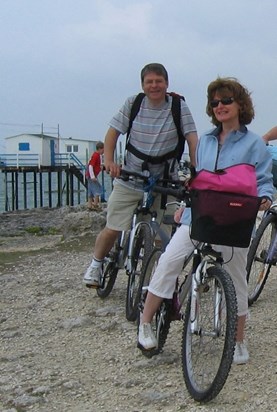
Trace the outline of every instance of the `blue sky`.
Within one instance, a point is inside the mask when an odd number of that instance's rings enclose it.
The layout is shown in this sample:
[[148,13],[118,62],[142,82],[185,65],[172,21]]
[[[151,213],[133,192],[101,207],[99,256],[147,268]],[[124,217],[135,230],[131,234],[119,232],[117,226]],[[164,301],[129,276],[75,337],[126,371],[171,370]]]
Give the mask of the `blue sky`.
[[249,127],[260,135],[277,124],[277,27],[276,22],[277,0],[208,0],[86,0],[1,0],[0,27],[0,76],[1,80],[0,153],[4,151],[4,137],[22,133],[40,133],[42,124],[45,134],[57,133],[58,124],[61,136],[98,140],[103,140],[111,117],[120,108],[126,97],[140,91],[140,70],[146,63],[159,62],[165,65],[169,73],[169,90],[185,95],[200,134],[211,126],[205,111],[207,85],[219,75],[237,77],[252,93],[257,116]]

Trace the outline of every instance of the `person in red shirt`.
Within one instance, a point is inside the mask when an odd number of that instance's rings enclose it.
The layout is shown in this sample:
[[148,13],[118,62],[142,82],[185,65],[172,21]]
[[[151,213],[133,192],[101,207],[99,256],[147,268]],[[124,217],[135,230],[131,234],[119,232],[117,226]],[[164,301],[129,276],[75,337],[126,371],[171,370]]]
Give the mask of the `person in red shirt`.
[[101,210],[100,202],[102,191],[102,187],[97,178],[97,177],[102,169],[101,155],[103,155],[104,151],[104,143],[100,141],[96,145],[96,151],[92,155],[88,164],[87,176],[88,184],[88,208],[91,210]]

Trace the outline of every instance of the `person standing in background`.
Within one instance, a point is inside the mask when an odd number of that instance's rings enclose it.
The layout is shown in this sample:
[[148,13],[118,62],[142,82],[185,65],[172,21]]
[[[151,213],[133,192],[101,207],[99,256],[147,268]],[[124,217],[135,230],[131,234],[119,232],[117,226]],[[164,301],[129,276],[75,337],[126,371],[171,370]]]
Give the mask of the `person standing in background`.
[[88,183],[88,208],[91,210],[101,210],[101,206],[100,204],[102,191],[102,187],[97,177],[102,169],[102,164],[101,157],[104,152],[104,143],[100,141],[96,143],[96,151],[92,155],[88,164],[88,167],[86,175]]

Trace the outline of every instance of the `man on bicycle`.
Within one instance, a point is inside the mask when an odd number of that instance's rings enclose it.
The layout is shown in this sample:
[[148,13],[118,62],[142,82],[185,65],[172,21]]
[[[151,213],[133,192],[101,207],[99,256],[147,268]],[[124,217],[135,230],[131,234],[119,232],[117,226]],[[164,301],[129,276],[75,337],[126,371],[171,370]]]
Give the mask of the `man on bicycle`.
[[[173,154],[171,158],[167,157],[178,144],[178,137],[171,109],[173,96],[167,95],[168,81],[168,73],[163,65],[156,63],[152,63],[145,66],[141,72],[141,84],[145,96],[142,101],[139,111],[133,122],[129,137],[129,141],[136,152],[140,152],[144,155],[139,157],[127,148],[123,168],[129,171],[141,173],[145,170],[150,175],[163,177],[166,170],[170,169],[169,174],[172,178],[177,178],[177,163]],[[107,211],[107,220],[105,228],[101,231],[97,237],[94,250],[94,256],[90,265],[85,273],[83,281],[87,286],[97,288],[99,284],[103,259],[110,251],[120,231],[129,229],[133,212],[143,194],[142,183],[126,181],[115,179],[113,191],[108,200]],[[121,109],[112,119],[105,138],[104,147],[104,155],[105,169],[112,177],[116,178],[120,176],[121,165],[114,162],[114,155],[119,134],[127,134],[132,106],[136,96],[128,97]],[[189,108],[184,100],[180,100],[180,113],[182,133],[188,144],[191,164],[195,166],[195,150],[198,139],[195,124]],[[162,214],[160,199],[158,195],[153,206],[158,211],[158,219],[161,220]],[[155,162],[155,157],[162,160],[159,163]]]

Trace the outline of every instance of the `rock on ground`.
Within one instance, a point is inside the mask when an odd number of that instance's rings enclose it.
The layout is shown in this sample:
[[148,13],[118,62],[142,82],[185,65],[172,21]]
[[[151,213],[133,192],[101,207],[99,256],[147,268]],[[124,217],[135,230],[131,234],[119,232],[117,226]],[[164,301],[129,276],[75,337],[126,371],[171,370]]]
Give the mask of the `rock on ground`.
[[[0,407],[0,411],[67,412],[119,412],[234,411],[277,411],[276,375],[277,371],[277,338],[275,332],[277,317],[276,295],[277,283],[275,267],[258,302],[253,306],[247,328],[248,345],[251,357],[249,364],[244,366],[233,366],[225,386],[217,398],[208,404],[200,405],[191,399],[184,385],[180,356],[182,325],[180,321],[173,322],[163,353],[151,359],[144,358],[136,347],[136,324],[125,320],[126,275],[122,272],[118,276],[114,289],[107,299],[101,300],[94,291],[84,287],[82,283],[83,273],[90,261],[94,236],[87,234],[81,237],[68,235],[67,241],[61,240],[48,248],[37,248],[38,236],[21,235],[21,244],[25,244],[25,236],[29,239],[29,250],[18,249],[4,254],[0,244]],[[15,230],[15,235],[20,237],[18,231],[10,224],[10,231]],[[6,235],[6,243],[13,238]]]

